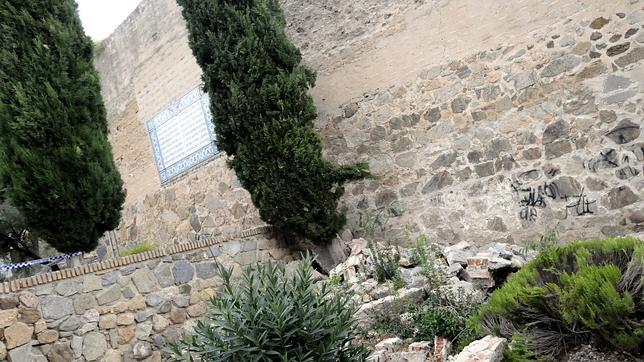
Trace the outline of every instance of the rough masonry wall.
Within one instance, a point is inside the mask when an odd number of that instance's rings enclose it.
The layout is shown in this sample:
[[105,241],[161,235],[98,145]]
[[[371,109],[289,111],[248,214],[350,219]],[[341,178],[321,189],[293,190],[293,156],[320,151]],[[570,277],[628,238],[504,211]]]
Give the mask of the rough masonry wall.
[[[150,259],[145,261],[89,273],[80,276],[56,280],[0,295],[0,360],[7,358],[12,362],[49,361],[53,362],[118,361],[162,361],[162,349],[188,332],[192,332],[197,321],[207,313],[207,303],[221,285],[217,264],[234,268],[236,276],[244,266],[267,260],[294,261],[278,241],[261,234],[242,239],[238,239],[200,249]],[[105,264],[88,266],[93,269]]]
[[[465,201],[435,201],[435,194],[423,194],[422,189],[411,196],[402,188],[416,182],[423,185],[439,172],[447,171],[454,182],[451,191],[464,190],[472,186],[455,187],[462,178],[453,167],[466,165],[463,152],[488,145],[487,137],[505,137],[512,147],[504,153],[517,161],[503,178],[522,168],[544,168],[535,161],[529,166],[521,159],[523,150],[511,128],[516,127],[534,132],[538,148],[544,126],[555,119],[552,112],[546,117],[536,113],[522,119],[526,107],[517,96],[540,88],[556,78],[557,90],[548,90],[542,102],[563,112],[562,103],[582,84],[600,104],[600,80],[576,81],[572,78],[544,77],[540,70],[534,73],[536,86],[513,90],[513,81],[505,79],[550,59],[559,52],[571,53],[578,42],[591,40],[587,23],[601,15],[611,17],[603,38],[592,44],[609,43],[617,12],[632,14],[642,7],[640,1],[564,0],[498,2],[494,0],[433,1],[408,0],[392,2],[331,0],[309,2],[281,0],[288,22],[287,32],[303,53],[305,62],[319,72],[317,85],[312,92],[321,115],[316,124],[325,137],[329,156],[339,161],[368,160],[383,179],[350,187],[347,203],[351,228],[359,227],[359,200],[368,200],[369,207],[376,207],[375,197],[405,201],[406,214],[394,226],[429,232],[447,240],[494,235],[502,239],[520,226],[514,218],[519,210],[508,208],[511,193],[498,191],[483,180],[478,192],[470,192]],[[123,220],[116,233],[120,242],[145,240],[160,243],[176,243],[196,235],[230,234],[261,223],[258,214],[231,170],[227,170],[222,156],[167,186],[160,186],[145,124],[159,110],[200,83],[200,73],[188,46],[186,29],[175,0],[144,0],[131,16],[99,47],[96,64],[100,73],[116,161],[128,192]],[[473,121],[472,110],[506,99],[494,116],[489,108],[486,122]],[[419,122],[402,130],[389,127],[389,120],[404,115],[420,116]],[[439,152],[457,151],[454,163],[442,169],[430,167]],[[528,230],[517,239],[543,230],[544,210],[537,210],[538,218],[520,225]],[[463,112],[457,114],[444,106],[460,93],[472,99]],[[412,166],[394,166],[400,147],[415,154]],[[356,114],[343,121],[336,117],[339,105],[358,103]],[[426,109],[440,107],[441,119],[433,129],[424,117]],[[471,75],[450,77],[450,69],[461,63],[469,66]],[[538,37],[557,35],[552,53],[541,51],[546,41],[537,42]],[[493,233],[486,228],[490,215],[500,217],[505,224]],[[588,157],[603,146],[590,142],[585,147],[575,142],[575,147],[588,150]],[[577,48],[579,63],[587,64],[591,53]],[[558,159],[573,164],[579,152],[571,152]],[[498,95],[478,94],[487,83]],[[523,48],[526,53],[511,60],[506,52],[518,52]],[[472,139],[470,147],[455,143],[466,136]],[[571,168],[565,174],[575,178],[584,172]],[[635,180],[625,181],[635,194],[639,191]],[[573,45],[560,47],[559,42],[572,36]],[[628,40],[632,50],[638,46],[635,33]],[[571,135],[581,131],[570,117]],[[428,214],[439,211],[442,216],[430,222]],[[503,46],[483,57],[474,54]],[[492,196],[502,204],[491,210]],[[410,144],[394,147],[399,137]],[[437,223],[454,219],[454,226]],[[596,213],[594,217],[608,217],[610,213]],[[565,70],[569,75],[581,66]],[[617,102],[607,108],[621,109]],[[635,77],[632,90],[639,87]],[[613,70],[606,60],[607,73]],[[475,163],[467,164],[476,173]],[[471,138],[475,129],[479,138]],[[593,225],[595,231],[604,226]],[[636,123],[642,120],[630,117]]]
[[592,21],[563,21],[556,31],[538,32],[526,46],[506,46],[474,54],[464,59],[425,69],[417,81],[364,95],[362,100],[346,105],[342,114],[327,117],[321,128],[329,157],[340,163],[368,159],[372,169],[381,178],[349,186],[345,198],[350,216],[350,229],[360,229],[360,214],[371,209],[385,209],[392,203],[399,203],[404,214],[389,221],[396,228],[389,234],[404,239],[404,229],[426,233],[433,239],[445,242],[468,240],[478,243],[486,241],[521,242],[536,240],[546,227],[557,228],[563,241],[621,235],[644,235],[644,131],[644,10],[626,14],[601,13]]

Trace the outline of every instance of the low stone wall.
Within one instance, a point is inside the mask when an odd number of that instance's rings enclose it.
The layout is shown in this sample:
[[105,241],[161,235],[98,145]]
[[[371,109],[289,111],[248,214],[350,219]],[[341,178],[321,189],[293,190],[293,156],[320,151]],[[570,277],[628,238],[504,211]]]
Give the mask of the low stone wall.
[[290,254],[281,242],[266,235],[269,229],[264,227],[243,233],[241,237],[228,240],[214,239],[197,243],[187,243],[160,250],[112,260],[4,284],[0,296],[0,360],[7,358],[11,361],[129,361],[134,360],[159,361],[163,358],[161,350],[167,343],[176,341],[181,335],[192,330],[197,320],[207,312],[207,302],[221,284],[217,264],[232,268],[238,273],[247,265],[266,260],[292,261]]

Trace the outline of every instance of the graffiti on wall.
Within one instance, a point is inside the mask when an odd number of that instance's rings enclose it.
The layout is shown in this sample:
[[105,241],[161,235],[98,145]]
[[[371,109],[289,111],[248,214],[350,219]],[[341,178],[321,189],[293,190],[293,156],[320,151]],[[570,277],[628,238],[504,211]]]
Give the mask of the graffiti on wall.
[[585,193],[584,189],[577,195],[572,197],[572,201],[566,205],[566,218],[569,216],[582,216],[591,214],[595,214],[593,210],[597,200],[591,200]]
[[596,200],[590,199],[583,188],[579,193],[569,194],[562,192],[556,182],[548,182],[535,186],[527,186],[516,180],[511,183],[512,190],[519,195],[519,218],[524,221],[529,222],[535,222],[539,215],[539,209],[544,209],[548,207],[551,201],[562,200],[566,202],[565,206],[566,218],[573,216],[582,216],[594,214],[596,207]]
[[[570,177],[563,176],[557,180],[540,184],[535,186],[534,181],[541,177],[540,171],[535,169],[521,173],[518,179],[511,182],[512,191],[518,195],[519,217],[522,221],[534,222],[538,219],[540,211],[551,206],[551,201],[564,201],[565,218],[586,216],[595,214],[597,210],[597,200],[590,197],[580,183]],[[611,148],[603,149],[597,156],[582,161],[583,168],[594,173],[607,172],[614,172],[614,176],[622,180],[626,180],[644,175],[644,169],[640,166],[644,158],[644,146],[637,144],[630,150],[618,150]],[[551,165],[545,165],[544,172],[550,179],[561,175],[560,169]]]
[[[618,178],[623,180],[638,176],[642,173],[638,168],[634,167],[639,163],[638,158],[633,152],[621,152],[621,153],[614,149],[607,149],[600,152],[598,156],[587,160],[584,160],[582,165],[584,168],[596,173],[603,169],[616,169],[615,174]],[[644,154],[644,149],[641,150]]]
[[520,196],[519,206],[520,206],[519,216],[521,220],[532,222],[536,221],[538,214],[538,209],[545,209],[548,205],[548,199],[553,200],[560,196],[558,189],[556,184],[547,182],[541,185],[536,186],[526,186],[515,180],[511,185],[512,189]]

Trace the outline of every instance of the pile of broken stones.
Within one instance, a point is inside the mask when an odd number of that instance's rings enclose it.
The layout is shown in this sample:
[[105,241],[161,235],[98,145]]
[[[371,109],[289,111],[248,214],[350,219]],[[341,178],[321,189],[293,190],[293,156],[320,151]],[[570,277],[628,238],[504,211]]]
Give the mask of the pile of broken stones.
[[[405,285],[396,291],[392,283],[378,283],[374,276],[374,259],[368,242],[363,238],[352,240],[350,244],[351,252],[346,260],[330,271],[331,279],[342,283],[360,306],[355,316],[360,328],[368,331],[374,322],[374,316],[385,314],[394,315],[404,315],[406,306],[421,304],[431,289],[436,287],[424,276],[423,268],[415,263],[413,247],[376,245],[387,253],[393,253]],[[478,248],[463,240],[457,244],[445,247],[435,244],[429,246],[428,250],[441,250],[434,255],[433,267],[447,275],[447,283],[437,288],[446,288],[459,289],[483,300],[511,274],[536,257],[537,252],[516,245],[497,243]],[[375,345],[375,350],[370,358],[372,362],[435,361],[502,361],[502,352],[506,343],[505,339],[492,336],[488,336],[471,344],[456,356],[449,356],[451,343],[444,338],[439,336],[433,341],[414,342],[406,346],[400,338],[388,338]]]

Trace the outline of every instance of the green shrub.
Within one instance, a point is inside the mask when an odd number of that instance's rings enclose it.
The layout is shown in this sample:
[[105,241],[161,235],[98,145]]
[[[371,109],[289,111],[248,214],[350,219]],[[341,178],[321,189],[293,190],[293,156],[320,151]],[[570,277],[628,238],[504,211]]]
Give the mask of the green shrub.
[[549,247],[557,245],[559,242],[558,233],[557,229],[558,225],[554,227],[546,227],[543,234],[541,234],[538,241],[531,241],[527,242],[525,247],[521,250],[523,255],[527,257],[528,250],[543,251]]
[[470,342],[476,339],[477,335],[476,332],[469,323],[470,317],[477,313],[482,301],[479,297],[462,289],[456,289],[449,287],[445,287],[428,291],[428,297],[418,312],[414,314],[414,319],[417,330],[416,340],[432,340],[436,336],[442,336],[450,340],[455,345],[455,351],[459,351]]
[[138,254],[145,252],[154,250],[157,246],[153,244],[148,242],[142,242],[128,248],[124,250],[120,253],[122,257]]
[[222,294],[211,300],[211,316],[205,321],[200,321],[194,329],[194,334],[170,349],[176,360],[185,360],[189,358],[206,361],[364,361],[368,355],[368,349],[354,343],[354,321],[352,317],[355,309],[341,293],[333,295],[323,286],[320,290],[312,282],[312,258],[306,257],[302,266],[291,275],[286,273],[283,264],[268,263],[259,266],[254,270],[247,267],[237,288],[231,279],[232,270],[219,267],[223,282]]
[[450,340],[460,334],[462,328],[459,324],[458,317],[454,311],[443,308],[426,308],[421,313],[416,314],[416,322],[422,328],[419,328],[418,338],[422,340],[432,340],[436,335],[443,336],[450,339]]
[[515,333],[507,347],[504,349],[503,354],[504,360],[507,362],[524,362],[543,361],[547,361],[536,354],[526,345],[525,338],[521,333]]
[[322,156],[322,142],[313,125],[317,115],[313,99],[307,92],[315,83],[315,74],[301,63],[301,54],[288,38],[285,31],[286,22],[277,0],[209,0],[178,0],[188,28],[190,46],[203,74],[204,88],[209,95],[218,148],[229,156],[229,165],[235,172],[242,186],[247,189],[262,219],[287,235],[305,237],[316,242],[330,241],[346,223],[345,213],[338,209],[338,201],[344,192],[343,184],[369,176],[367,163],[337,166]]
[[416,329],[412,319],[414,311],[418,309],[410,305],[406,306],[406,313],[402,315],[386,313],[377,314],[372,317],[371,329],[368,331],[363,331],[366,336],[370,338],[369,333],[371,331],[375,332],[378,337],[378,339],[385,336],[398,337],[402,339],[407,339],[411,338],[415,340]]
[[[428,264],[431,262],[429,253],[428,236],[424,234],[420,234],[413,243],[412,252],[412,260],[414,264],[423,266]],[[411,240],[410,236],[407,238]]]
[[[392,280],[395,290],[405,286],[405,283],[399,268],[398,264],[400,257],[397,252],[392,252],[393,247],[387,233],[389,231],[388,224],[393,215],[401,215],[403,211],[397,201],[394,201],[386,206],[374,210],[368,209],[360,212],[360,225],[363,229],[364,236],[367,240],[372,262],[371,268],[372,276],[380,283]],[[384,247],[376,242],[377,233],[383,241]]]
[[511,338],[517,331],[524,337],[527,348],[546,358],[559,358],[568,347],[584,343],[640,354],[644,338],[644,314],[642,277],[644,266],[644,244],[640,240],[627,237],[574,243],[566,246],[552,246],[544,250],[537,258],[511,277],[502,287],[494,292],[476,318],[483,331]]
[[396,336],[406,339],[410,338],[416,341],[432,341],[435,336],[442,336],[448,339],[453,343],[455,352],[462,350],[466,345],[480,337],[469,318],[476,313],[481,304],[480,298],[461,289],[456,289],[446,286],[442,288],[433,289],[428,292],[428,297],[421,305],[407,306],[406,312],[403,316],[397,315],[385,314],[374,316],[373,329],[381,334]]
[[380,284],[389,280],[393,281],[396,287],[404,286],[404,281],[400,272],[398,264],[399,257],[398,254],[391,252],[391,245],[387,244],[387,248],[382,248],[369,239],[368,243],[368,247],[370,251],[373,264],[372,267],[373,276]]
[[[437,263],[440,251],[430,244],[427,235],[420,235],[415,240],[407,233],[407,237],[412,244],[412,262],[421,268],[421,275],[427,278],[426,287],[428,291],[427,298],[421,305],[408,306],[404,315],[381,314],[374,317],[373,322],[374,330],[383,334],[397,336],[403,338],[411,338],[417,341],[433,340],[435,336],[443,336],[452,342],[456,352],[480,336],[470,320],[471,316],[477,313],[482,301],[479,296],[448,285],[446,272]],[[369,246],[374,256],[374,274],[386,280],[391,278],[395,281],[400,272],[398,268],[398,260],[392,254],[375,247],[369,241]]]
[[421,267],[421,275],[427,278],[427,283],[429,288],[433,289],[445,284],[447,279],[447,274],[444,269],[441,268],[436,261],[439,259],[440,250],[437,250],[435,245],[430,245],[427,235],[423,234],[416,238],[416,240],[413,244],[412,255],[413,263]]
[[[618,290],[618,285],[621,278],[621,271],[614,265],[604,265],[600,266],[589,266],[574,274],[563,274],[561,278],[562,288],[553,284],[552,288],[559,296],[561,304],[561,313],[565,322],[570,325],[581,323],[589,328],[597,330],[614,327],[614,323],[619,321],[621,317],[634,311],[634,304],[632,296],[627,292],[622,295]],[[583,299],[583,303],[580,303],[580,295]]]

